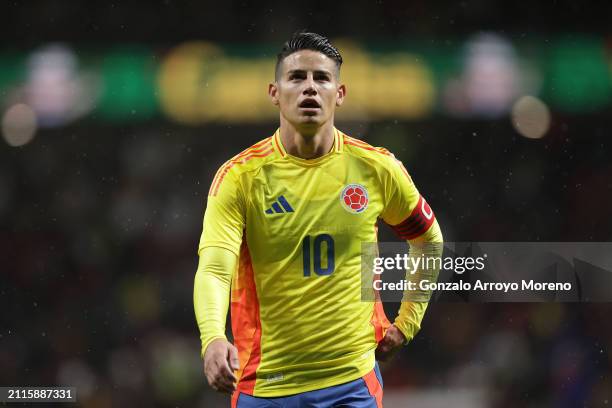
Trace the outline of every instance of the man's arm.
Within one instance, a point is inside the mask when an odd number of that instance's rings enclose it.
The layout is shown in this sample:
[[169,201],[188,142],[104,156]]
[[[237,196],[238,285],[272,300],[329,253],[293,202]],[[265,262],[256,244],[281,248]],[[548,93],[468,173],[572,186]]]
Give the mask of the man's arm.
[[231,279],[236,270],[245,222],[245,201],[238,175],[232,170],[231,161],[221,166],[214,179],[209,192],[198,251],[199,255],[199,264],[194,283],[194,308],[202,344],[201,355],[204,360],[204,371],[209,384],[217,391],[230,392],[235,389],[236,377],[232,371],[239,368],[237,349],[225,339],[225,325],[230,296]]
[[[410,341],[420,329],[422,320],[428,305],[428,301],[431,295],[431,290],[426,293],[417,290],[413,292],[407,292],[408,299],[403,300],[397,317],[394,324],[402,333],[405,337],[405,341]],[[443,236],[437,220],[434,220],[433,224],[424,234],[417,238],[408,241],[410,246],[409,251],[409,257],[428,259],[441,257],[443,248]],[[418,288],[418,282],[425,278],[432,282],[437,281],[439,270],[438,268],[424,268],[422,267],[412,273],[408,278],[416,283]],[[418,301],[414,299],[418,297]]]
[[[383,361],[389,360],[401,346],[407,344],[416,334],[420,329],[422,320],[426,311],[431,293],[413,292],[404,293],[410,298],[402,300],[399,312],[392,326],[389,327],[377,349],[377,359]],[[437,220],[434,220],[430,228],[422,235],[414,239],[408,240],[410,257],[420,258],[423,254],[426,257],[441,257],[443,249],[443,236]],[[414,282],[418,285],[418,281],[426,277],[431,281],[437,281],[439,270],[435,268],[421,268],[408,276],[407,279]],[[414,297],[419,297],[418,301],[414,301]]]
[[[443,237],[433,211],[419,192],[408,172],[400,161],[396,160],[394,156],[390,154],[385,167],[387,171],[383,173],[383,187],[385,194],[385,206],[382,213],[382,218],[395,232],[398,237],[407,241],[410,247],[409,257],[434,256],[441,256],[443,247]],[[401,345],[411,340],[420,328],[421,322],[425,313],[431,293],[418,292],[405,292],[399,313],[393,324],[387,330],[377,349],[377,358],[384,361],[393,355]],[[414,282],[426,277],[430,280],[437,280],[438,270],[420,269],[408,276],[407,280]]]
[[200,332],[201,344],[201,355],[204,361],[204,369],[206,377],[211,387],[218,391],[225,392],[231,392],[235,390],[236,377],[232,371],[239,369],[238,353],[235,347],[227,341],[225,334],[226,318],[229,304],[231,281],[238,259],[237,255],[228,249],[217,247],[205,247],[200,254],[198,268],[195,276],[193,300],[197,324]]
[[198,267],[195,277],[193,298],[196,319],[200,333],[201,345],[201,357],[203,358],[209,343],[215,339],[226,339],[225,333],[226,327],[226,319],[229,303],[231,279],[237,263],[237,256],[232,252],[226,249],[217,247],[208,247],[201,251]]

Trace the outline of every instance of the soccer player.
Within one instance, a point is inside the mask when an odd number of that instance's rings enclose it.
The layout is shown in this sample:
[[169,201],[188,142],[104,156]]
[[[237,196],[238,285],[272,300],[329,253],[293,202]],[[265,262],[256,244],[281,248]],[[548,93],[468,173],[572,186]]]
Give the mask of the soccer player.
[[[382,381],[375,358],[385,359],[413,338],[419,327],[428,303],[404,301],[393,324],[388,321],[380,303],[361,300],[361,243],[377,241],[377,223],[380,218],[411,244],[442,241],[441,232],[433,213],[401,163],[389,152],[348,136],[334,126],[334,111],[346,98],[346,86],[340,83],[341,55],[328,39],[315,33],[298,32],[286,43],[277,58],[274,82],[269,85],[269,97],[280,112],[280,126],[273,135],[262,140],[223,164],[216,174],[210,187],[199,248],[199,263],[194,286],[194,306],[201,337],[205,377],[215,390],[232,394],[232,407],[382,407]],[[230,302],[233,345],[225,337],[226,314]]]

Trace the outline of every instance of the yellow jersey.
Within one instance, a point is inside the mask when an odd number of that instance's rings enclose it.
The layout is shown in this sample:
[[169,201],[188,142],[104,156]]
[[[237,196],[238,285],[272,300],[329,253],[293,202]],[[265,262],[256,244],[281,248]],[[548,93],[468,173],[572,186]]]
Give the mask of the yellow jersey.
[[387,149],[377,148],[334,129],[334,146],[330,152],[314,160],[306,160],[288,154],[281,143],[279,131],[227,161],[218,171],[210,188],[199,250],[209,247],[226,248],[240,257],[231,282],[231,320],[234,343],[238,350],[240,363],[237,391],[260,397],[284,396],[345,383],[366,375],[374,367],[374,350],[390,324],[380,303],[362,301],[361,248],[362,242],[377,242],[377,223],[380,218],[393,227],[402,239],[412,239],[424,233],[434,222],[433,212],[419,193],[404,166]]

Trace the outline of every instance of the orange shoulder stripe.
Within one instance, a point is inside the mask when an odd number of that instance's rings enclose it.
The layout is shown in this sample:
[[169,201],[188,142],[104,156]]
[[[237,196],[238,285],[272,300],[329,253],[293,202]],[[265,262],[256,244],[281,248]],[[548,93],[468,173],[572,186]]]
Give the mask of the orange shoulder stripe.
[[387,149],[379,147],[374,147],[363,141],[346,136],[345,137],[344,144],[346,144],[362,148],[366,150],[374,151],[384,155],[387,156],[394,156]]
[[236,164],[243,164],[253,158],[260,158],[265,157],[269,155],[274,152],[274,148],[270,147],[266,150],[256,151],[250,152],[241,157],[231,160],[223,167],[221,172],[217,178],[216,184],[211,185],[211,190],[209,191],[209,195],[215,196],[225,176],[232,167]]
[[373,149],[375,148],[369,146],[365,146],[360,144],[355,143],[351,141],[346,141],[343,143],[349,145],[359,147],[366,150],[374,151],[377,149]]
[[[220,182],[231,166],[237,163],[244,157],[250,154],[257,153],[261,153],[267,149],[271,148],[271,137],[268,137],[243,151],[226,162],[217,172],[210,187],[209,191],[209,195],[211,195],[211,192],[215,190],[215,186]],[[265,146],[266,143],[270,143],[270,146]]]
[[411,181],[413,181],[412,180],[407,170],[401,161],[396,159],[397,164],[398,164],[407,178]]
[[231,158],[229,161],[232,161],[244,156],[252,152],[260,151],[270,147],[264,145],[271,142],[271,137],[269,137],[257,143],[246,149],[237,155]]

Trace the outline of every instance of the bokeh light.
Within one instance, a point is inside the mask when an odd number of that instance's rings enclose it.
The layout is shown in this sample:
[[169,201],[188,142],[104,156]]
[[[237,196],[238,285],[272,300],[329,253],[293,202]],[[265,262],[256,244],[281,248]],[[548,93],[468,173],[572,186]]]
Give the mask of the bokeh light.
[[37,127],[37,120],[35,112],[26,104],[16,104],[8,109],[3,116],[2,121],[2,134],[6,142],[11,146],[15,147],[22,146],[32,141],[35,135]]
[[550,127],[551,117],[548,107],[539,99],[533,96],[523,96],[514,103],[512,110],[512,123],[516,131],[523,136],[528,138],[535,139],[541,138],[546,134]]

